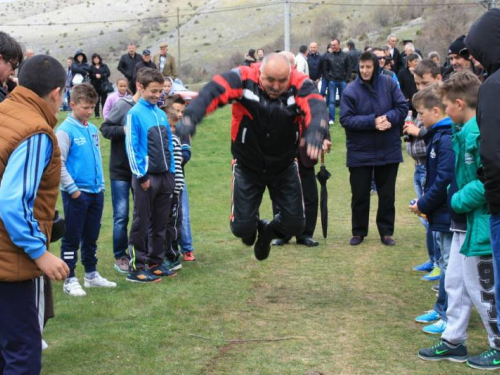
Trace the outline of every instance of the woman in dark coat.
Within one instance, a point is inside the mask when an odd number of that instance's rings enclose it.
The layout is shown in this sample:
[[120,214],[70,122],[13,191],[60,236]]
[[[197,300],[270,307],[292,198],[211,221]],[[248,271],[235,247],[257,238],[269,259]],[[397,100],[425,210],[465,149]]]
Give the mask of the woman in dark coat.
[[[87,58],[85,54],[84,54],[82,50],[78,50],[75,54],[71,68],[73,78],[72,85],[88,81],[89,77],[90,68],[87,62]],[[82,82],[74,83],[75,79],[77,74],[81,74]]]
[[390,246],[396,244],[392,237],[394,229],[395,211],[395,186],[399,163],[403,161],[400,137],[405,118],[408,112],[408,105],[403,95],[392,78],[388,76],[378,74],[378,57],[371,52],[365,52],[360,56],[359,67],[359,75],[345,90],[341,99],[340,114],[340,123],[345,128],[347,149],[347,166],[349,170],[352,195],[351,205],[352,215],[352,234],[351,245],[359,245],[368,234],[370,202],[370,191],[372,175],[374,175],[379,201],[376,221],[380,237],[383,244]]
[[105,102],[108,94],[103,88],[103,84],[109,82],[110,71],[107,65],[102,63],[102,59],[100,55],[95,52],[92,56],[92,64],[90,67],[90,77],[91,83],[98,95],[98,100],[95,107],[95,117],[98,118],[100,117],[100,106],[104,107]]

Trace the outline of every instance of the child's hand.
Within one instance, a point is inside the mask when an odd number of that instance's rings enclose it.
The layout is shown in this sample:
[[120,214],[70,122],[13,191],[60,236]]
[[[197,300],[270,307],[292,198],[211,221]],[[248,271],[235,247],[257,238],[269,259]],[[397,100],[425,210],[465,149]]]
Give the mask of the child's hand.
[[148,178],[148,180],[142,183],[141,184],[141,188],[145,191],[147,191],[149,189],[150,185],[150,181]]
[[67,264],[62,260],[56,256],[47,251],[45,251],[42,256],[34,260],[40,270],[47,276],[52,280],[59,281],[63,281],[68,277],[69,273],[69,268]]
[[71,193],[71,198],[74,199],[78,199],[80,197],[81,193],[81,191],[77,190],[79,191],[77,191],[72,194]]
[[403,129],[403,133],[410,135],[414,137],[418,137],[420,130],[421,129],[414,125],[405,125]]
[[409,205],[409,209],[418,216],[422,215],[421,214],[421,213],[418,208],[418,201],[414,201],[416,202],[412,205]]

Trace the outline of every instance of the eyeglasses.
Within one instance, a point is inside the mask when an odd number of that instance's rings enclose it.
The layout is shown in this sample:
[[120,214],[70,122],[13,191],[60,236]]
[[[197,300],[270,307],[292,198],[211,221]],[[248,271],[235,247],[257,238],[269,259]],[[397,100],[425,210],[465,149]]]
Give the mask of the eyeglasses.
[[378,60],[386,60],[386,57],[382,56],[378,57]]
[[13,61],[9,61],[9,63],[14,71],[15,70],[19,67],[19,64],[20,66],[19,62],[15,62],[15,64]]

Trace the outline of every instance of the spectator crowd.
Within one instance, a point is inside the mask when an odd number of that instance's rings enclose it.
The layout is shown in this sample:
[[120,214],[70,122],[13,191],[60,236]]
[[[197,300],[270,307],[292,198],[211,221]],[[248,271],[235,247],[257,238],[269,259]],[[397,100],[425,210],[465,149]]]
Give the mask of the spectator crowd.
[[[314,238],[319,203],[315,169],[319,156],[331,150],[330,129],[338,124],[345,130],[351,199],[351,246],[361,246],[369,231],[370,196],[378,194],[376,224],[381,244],[394,247],[396,181],[404,149],[414,163],[414,198],[408,207],[425,229],[423,262],[413,268],[437,295],[434,305],[427,311],[414,313],[424,333],[441,336],[435,345],[417,351],[421,360],[465,362],[474,369],[500,369],[500,332],[498,324],[500,283],[500,118],[496,102],[500,89],[500,9],[488,10],[465,34],[451,41],[445,60],[435,50],[424,56],[411,40],[404,40],[400,52],[397,35],[391,34],[381,46],[367,46],[359,51],[353,41],[331,40],[323,55],[317,42],[299,46],[298,53],[250,49],[239,67],[216,76],[190,101],[179,93],[180,82],[175,58],[168,52],[168,44],[162,42],[156,55],[146,48],[140,55],[131,43],[116,67],[122,75],[112,83],[110,68],[97,52],[89,60],[82,49],[67,59],[64,67],[52,57],[25,50],[7,33],[0,32],[0,237],[0,373],[40,373],[43,325],[51,315],[50,280],[63,281],[63,291],[71,297],[85,297],[89,288],[117,288],[117,284],[98,273],[97,245],[104,206],[104,189],[110,187],[112,200],[114,269],[132,283],[156,283],[175,276],[185,262],[195,261],[185,169],[191,157],[191,140],[200,121],[219,107],[232,103],[231,149],[233,160],[232,201],[230,223],[233,234],[253,249],[257,260],[267,259],[273,246],[285,246],[295,236],[297,244],[312,248],[320,244]],[[469,356],[466,343],[469,320],[473,306],[479,312],[488,340],[488,350]],[[270,190],[274,216],[269,222],[258,215],[264,189]],[[110,140],[109,183],[105,182],[99,135]],[[61,239],[60,259],[49,252],[49,243]],[[84,268],[83,287],[75,271],[79,255]],[[65,219],[54,209],[60,191]],[[56,128],[58,110],[68,111],[66,119]],[[133,215],[129,218],[129,198],[133,197]],[[89,120],[102,117],[99,129]]]

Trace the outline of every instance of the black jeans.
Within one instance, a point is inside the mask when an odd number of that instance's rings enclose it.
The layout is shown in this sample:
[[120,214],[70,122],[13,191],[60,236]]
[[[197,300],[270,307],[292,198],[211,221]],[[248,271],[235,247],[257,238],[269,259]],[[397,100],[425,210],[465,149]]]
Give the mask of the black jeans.
[[231,230],[236,237],[247,238],[255,233],[259,217],[259,209],[266,186],[269,191],[272,202],[281,208],[270,223],[276,237],[282,238],[300,235],[304,230],[305,221],[301,182],[299,176],[297,163],[293,162],[283,171],[275,175],[266,175],[258,174],[242,166],[235,162],[233,166],[232,197],[232,206],[230,222]]
[[100,115],[100,107],[103,108],[105,108],[104,107],[107,97],[108,94],[100,90],[96,90],[97,94],[98,94],[98,98],[97,102],[95,106],[94,113],[96,117],[99,117]]
[[164,249],[165,237],[167,234],[167,223],[171,206],[171,201],[174,188],[174,176],[168,173],[150,175],[150,186],[148,190],[144,191],[136,177],[132,178],[132,185],[134,193],[134,201],[133,220],[129,237],[129,247],[131,262],[131,271],[135,271],[143,268],[147,265],[160,264],[163,262],[165,256]]
[[392,236],[394,231],[395,211],[395,187],[399,163],[380,166],[352,167],[349,168],[352,197],[351,203],[352,217],[352,235],[364,237],[368,234],[370,203],[370,195],[372,176],[374,176],[379,201],[376,220],[378,230],[381,237],[386,236]]
[[[303,192],[303,197],[305,209],[305,227],[303,232],[298,237],[304,238],[308,237],[312,238],[316,227],[318,214],[318,206],[319,202],[318,191],[314,166],[310,167],[311,168],[305,167],[298,158],[299,173]],[[279,207],[273,204],[273,213],[276,215],[279,211]],[[288,236],[286,240],[291,239]]]

